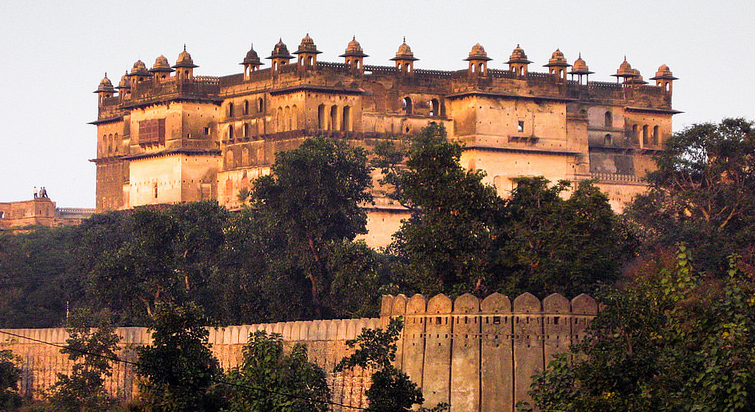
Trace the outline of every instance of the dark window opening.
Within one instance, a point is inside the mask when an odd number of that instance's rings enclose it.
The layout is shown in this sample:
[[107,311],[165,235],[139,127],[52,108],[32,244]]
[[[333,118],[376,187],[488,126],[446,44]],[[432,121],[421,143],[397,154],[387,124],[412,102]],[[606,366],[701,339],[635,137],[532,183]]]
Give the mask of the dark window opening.
[[518,121],[517,130],[519,133],[523,133],[524,131],[524,121]]

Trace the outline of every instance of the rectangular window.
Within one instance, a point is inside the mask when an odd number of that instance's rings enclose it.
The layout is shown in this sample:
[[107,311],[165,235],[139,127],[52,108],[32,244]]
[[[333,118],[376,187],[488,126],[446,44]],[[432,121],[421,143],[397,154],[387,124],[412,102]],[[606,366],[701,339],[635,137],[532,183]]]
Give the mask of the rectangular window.
[[139,144],[143,146],[148,145],[165,144],[165,119],[152,119],[139,122]]
[[524,121],[518,121],[518,125],[517,130],[519,133],[523,133],[524,131]]

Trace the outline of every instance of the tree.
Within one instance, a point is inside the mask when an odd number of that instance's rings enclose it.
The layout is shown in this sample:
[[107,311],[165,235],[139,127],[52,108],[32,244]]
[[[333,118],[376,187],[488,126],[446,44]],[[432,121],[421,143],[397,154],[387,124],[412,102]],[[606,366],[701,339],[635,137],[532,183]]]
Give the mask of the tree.
[[548,188],[548,181],[542,177],[516,179],[516,186],[502,209],[496,249],[497,253],[491,283],[497,290],[512,294],[529,292],[544,296],[554,293],[559,293],[569,296],[595,292],[601,284],[609,284],[618,279],[622,265],[632,257],[636,243],[626,227],[610,208],[607,196],[589,181],[581,181],[566,200],[561,195],[570,188],[570,182],[562,181]]
[[210,352],[208,340],[209,332],[204,326],[207,321],[195,304],[190,303],[179,306],[172,303],[158,303],[149,327],[152,332],[152,345],[137,349],[139,360],[136,372],[146,379],[140,386],[143,397],[149,411],[160,412],[197,411],[217,411],[223,406],[216,388],[217,381],[223,376],[217,359]]
[[726,267],[726,253],[742,253],[745,248],[755,242],[755,129],[752,122],[741,119],[723,119],[719,124],[708,123],[696,124],[673,135],[665,142],[664,150],[655,157],[658,169],[648,175],[650,190],[647,194],[638,196],[627,210],[627,214],[646,237],[646,249],[651,250],[661,247],[670,247],[682,240],[695,252],[700,269],[721,274]]
[[573,356],[563,355],[555,360],[544,373],[534,379],[532,394],[536,407],[545,412],[552,411],[750,411],[755,407],[755,275],[738,269],[733,257],[729,271],[722,275],[706,276],[692,270],[689,249],[683,246],[678,251],[676,268],[667,267],[635,279],[622,289],[614,289],[602,297],[604,308],[591,324],[587,338],[574,348]]
[[483,172],[476,170],[465,170],[460,164],[462,147],[459,143],[447,141],[444,125],[432,122],[413,140],[407,155],[405,168],[389,167],[396,160],[384,162],[385,182],[395,185],[394,196],[411,211],[411,217],[402,224],[389,251],[401,257],[407,265],[406,273],[414,287],[427,294],[458,292],[472,290],[481,291],[489,266],[496,212],[500,204],[495,189],[482,183]]
[[17,366],[18,358],[9,350],[0,350],[0,409],[7,411],[13,411],[21,405],[21,397],[18,393],[18,383],[21,377],[21,369]]
[[257,331],[249,336],[249,340],[243,351],[243,361],[241,365],[229,372],[228,378],[229,386],[228,394],[229,402],[228,412],[240,412],[244,411],[257,412],[277,411],[284,412],[313,411],[325,412],[329,410],[330,391],[327,385],[325,372],[318,366],[308,360],[306,345],[296,343],[289,354],[285,354],[281,335],[277,334],[268,335],[265,331]]
[[66,354],[74,364],[70,375],[57,373],[58,381],[52,386],[48,399],[56,411],[75,412],[92,412],[106,410],[117,402],[108,392],[104,386],[104,378],[111,375],[111,362],[117,358],[118,343],[121,339],[115,332],[108,312],[104,312],[95,314],[88,310],[76,310],[69,319],[69,325],[66,329],[69,335],[66,347],[61,349],[61,353]]
[[286,246],[287,256],[309,281],[313,306],[319,315],[321,305],[319,284],[326,275],[327,258],[325,254],[328,242],[347,240],[352,240],[357,234],[366,233],[366,214],[360,205],[373,199],[367,190],[371,185],[370,169],[366,162],[366,154],[362,148],[348,148],[344,142],[319,137],[304,141],[300,147],[294,150],[277,153],[275,162],[270,169],[272,174],[256,179],[252,193],[253,204],[267,222],[280,233]]

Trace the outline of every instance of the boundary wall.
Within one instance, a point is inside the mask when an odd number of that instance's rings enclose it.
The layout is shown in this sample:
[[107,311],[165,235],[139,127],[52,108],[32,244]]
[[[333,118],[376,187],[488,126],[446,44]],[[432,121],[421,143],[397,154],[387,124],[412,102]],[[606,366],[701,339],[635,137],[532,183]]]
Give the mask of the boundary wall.
[[[334,374],[332,369],[340,359],[349,354],[345,341],[355,338],[363,328],[386,327],[391,317],[403,317],[405,325],[397,346],[396,366],[406,372],[423,390],[427,407],[442,402],[451,403],[451,412],[513,412],[517,402],[530,400],[527,394],[533,373],[543,369],[552,355],[566,350],[570,344],[581,341],[588,323],[598,312],[598,302],[586,295],[580,295],[570,301],[557,293],[541,300],[526,292],[511,301],[508,297],[495,293],[481,300],[467,293],[453,301],[444,295],[437,295],[428,300],[421,295],[383,296],[379,318],[302,321],[209,328],[209,338],[213,352],[226,371],[242,361],[242,350],[250,333],[261,330],[281,334],[288,348],[299,342],[307,345],[309,357],[326,371],[334,402],[361,408],[367,407],[365,392],[370,384],[371,371],[358,369],[350,372]],[[22,374],[21,390],[24,395],[38,397],[57,380],[57,373],[70,373],[72,364],[59,348],[27,339],[0,334],[0,350],[9,349],[21,358]],[[129,400],[138,394],[138,380],[131,365],[116,362],[113,366],[113,375],[105,381],[107,388],[119,398]],[[152,343],[147,328],[130,327],[116,329],[122,339],[119,356],[126,361],[137,361],[135,347]],[[63,346],[68,336],[63,328],[50,329],[1,329],[17,335]],[[333,411],[348,411],[354,409],[334,407]]]

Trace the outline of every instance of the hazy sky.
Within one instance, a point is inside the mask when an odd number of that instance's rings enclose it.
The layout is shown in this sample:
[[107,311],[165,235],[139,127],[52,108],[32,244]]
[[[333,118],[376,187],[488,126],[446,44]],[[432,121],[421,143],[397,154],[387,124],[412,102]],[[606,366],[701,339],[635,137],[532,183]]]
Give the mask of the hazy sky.
[[540,71],[556,47],[561,49],[571,64],[580,52],[594,74],[590,80],[611,81],[624,56],[648,80],[664,62],[680,80],[674,84],[674,108],[685,112],[674,117],[675,131],[696,122],[714,121],[733,116],[755,118],[755,78],[748,70],[755,70],[755,0],[620,1],[607,0],[433,1],[225,1],[200,2],[194,1],[26,1],[0,0],[0,202],[31,199],[33,186],[45,186],[58,207],[94,207],[95,166],[96,127],[87,123],[97,119],[97,98],[93,92],[106,71],[113,83],[140,58],[150,68],[161,53],[173,64],[185,42],[198,68],[194,74],[219,76],[242,72],[239,64],[252,42],[260,57],[267,57],[280,36],[292,52],[308,32],[321,52],[320,61],[337,61],[354,34],[368,55],[366,64],[389,65],[404,35],[418,59],[415,68],[454,70],[466,68],[465,58],[474,44],[480,42],[493,60],[488,67],[501,69],[518,42],[534,62],[530,70]]

